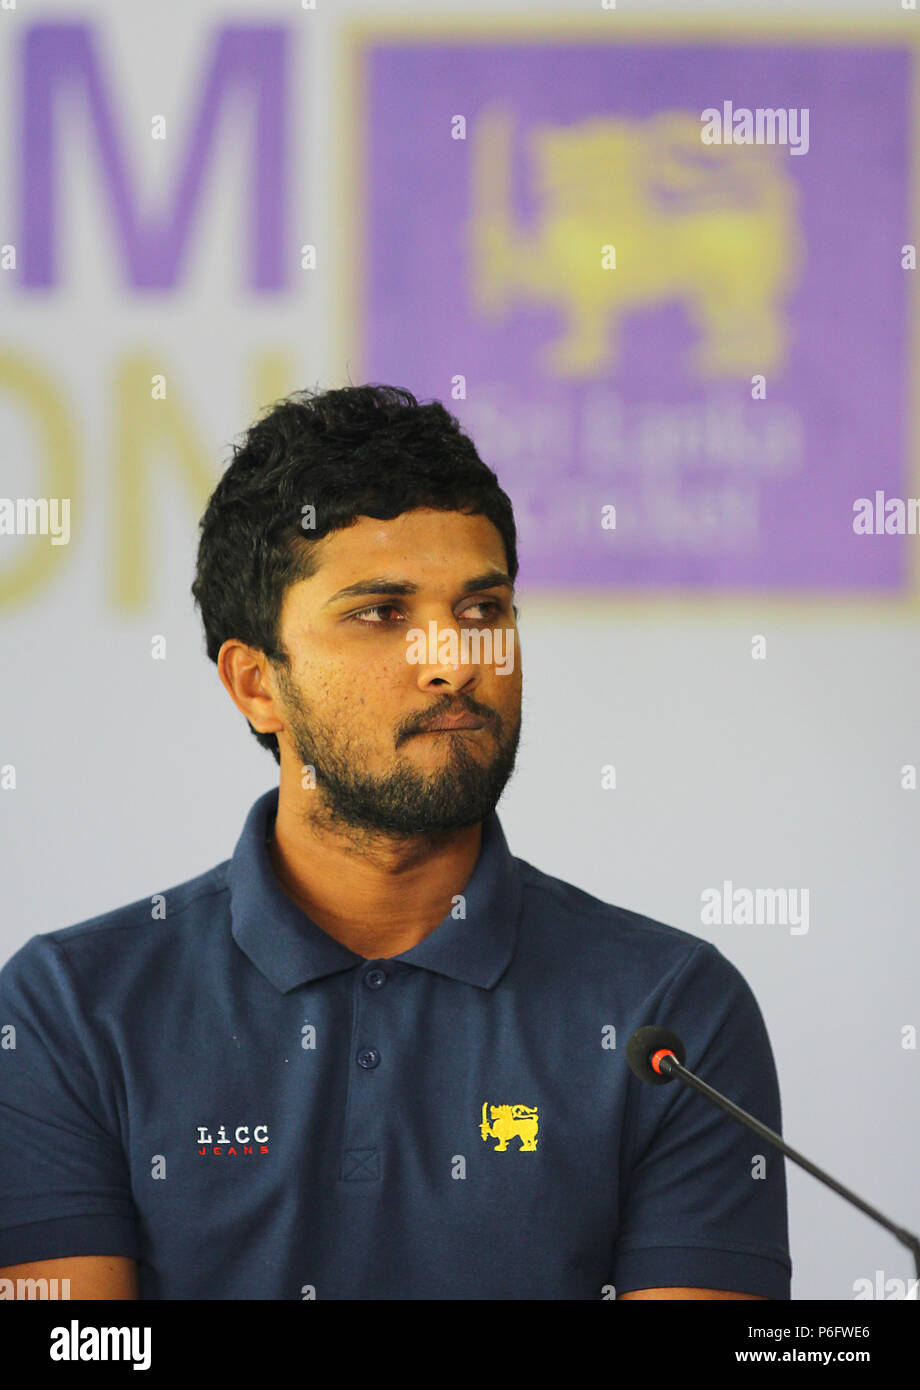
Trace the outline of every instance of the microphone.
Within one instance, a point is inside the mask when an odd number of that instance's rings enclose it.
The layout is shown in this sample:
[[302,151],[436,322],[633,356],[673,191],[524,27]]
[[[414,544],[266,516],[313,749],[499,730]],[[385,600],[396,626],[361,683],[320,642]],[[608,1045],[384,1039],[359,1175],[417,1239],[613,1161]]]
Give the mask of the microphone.
[[788,1145],[783,1138],[685,1068],[686,1051],[681,1039],[667,1028],[649,1025],[640,1028],[631,1036],[626,1049],[627,1062],[635,1076],[642,1081],[656,1085],[665,1084],[676,1078],[704,1096],[814,1176],[889,1231],[903,1244],[912,1251],[917,1277],[920,1278],[920,1237],[895,1223]]

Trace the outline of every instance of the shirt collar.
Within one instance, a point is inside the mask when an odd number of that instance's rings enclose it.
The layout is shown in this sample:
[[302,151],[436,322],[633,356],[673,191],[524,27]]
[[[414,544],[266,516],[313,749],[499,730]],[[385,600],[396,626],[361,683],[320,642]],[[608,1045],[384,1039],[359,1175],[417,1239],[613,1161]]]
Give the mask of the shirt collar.
[[[232,937],[251,961],[275,987],[285,993],[302,984],[363,964],[366,959],[342,944],[312,921],[285,893],[275,875],[268,853],[267,837],[277,811],[279,792],[277,786],[257,799],[249,813],[228,868]],[[472,874],[462,891],[466,917],[455,917],[450,912],[419,944],[389,960],[432,971],[464,983],[490,989],[503,974],[514,953],[522,894],[519,875],[495,811],[483,818],[481,850]]]

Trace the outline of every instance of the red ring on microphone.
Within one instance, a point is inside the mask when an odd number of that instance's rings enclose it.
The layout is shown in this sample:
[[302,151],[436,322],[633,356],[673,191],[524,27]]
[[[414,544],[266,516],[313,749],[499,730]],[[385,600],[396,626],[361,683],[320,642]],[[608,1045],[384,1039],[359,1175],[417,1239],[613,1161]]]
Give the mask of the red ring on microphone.
[[674,1057],[675,1061],[679,1061],[674,1052],[670,1049],[660,1049],[650,1057],[650,1063],[653,1069],[657,1074],[662,1075],[659,1064],[661,1059],[667,1056]]

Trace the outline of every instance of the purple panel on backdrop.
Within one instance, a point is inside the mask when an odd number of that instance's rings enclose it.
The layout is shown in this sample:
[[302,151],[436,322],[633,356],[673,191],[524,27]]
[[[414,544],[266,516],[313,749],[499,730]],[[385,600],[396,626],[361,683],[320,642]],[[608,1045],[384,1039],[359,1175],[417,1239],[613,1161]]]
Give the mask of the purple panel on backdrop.
[[[564,585],[777,589],[895,593],[908,585],[910,535],[855,535],[852,510],[856,498],[910,494],[907,311],[911,272],[901,269],[901,246],[914,238],[909,206],[910,56],[899,48],[829,43],[371,44],[368,57],[366,234],[365,379],[390,382],[443,401],[461,420],[513,499],[521,533],[522,579]],[[732,108],[790,112],[787,143],[703,144],[701,112]],[[452,380],[466,379],[467,400],[451,400]],[[766,398],[751,398],[756,375],[765,377]],[[602,507],[613,505],[616,528],[602,526]],[[458,115],[466,119],[466,139],[451,138]]]

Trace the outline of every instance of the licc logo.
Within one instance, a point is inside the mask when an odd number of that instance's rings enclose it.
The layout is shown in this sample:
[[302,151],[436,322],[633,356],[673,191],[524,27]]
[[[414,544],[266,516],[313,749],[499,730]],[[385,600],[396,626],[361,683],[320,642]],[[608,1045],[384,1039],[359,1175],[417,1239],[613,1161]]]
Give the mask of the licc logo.
[[260,1124],[253,1127],[251,1140],[249,1126],[240,1126],[233,1130],[233,1139],[229,1137],[227,1130],[223,1125],[217,1129],[216,1138],[212,1138],[210,1130],[202,1125],[197,1128],[198,1155],[227,1156],[234,1156],[258,1153],[263,1154],[268,1153],[268,1125]]

